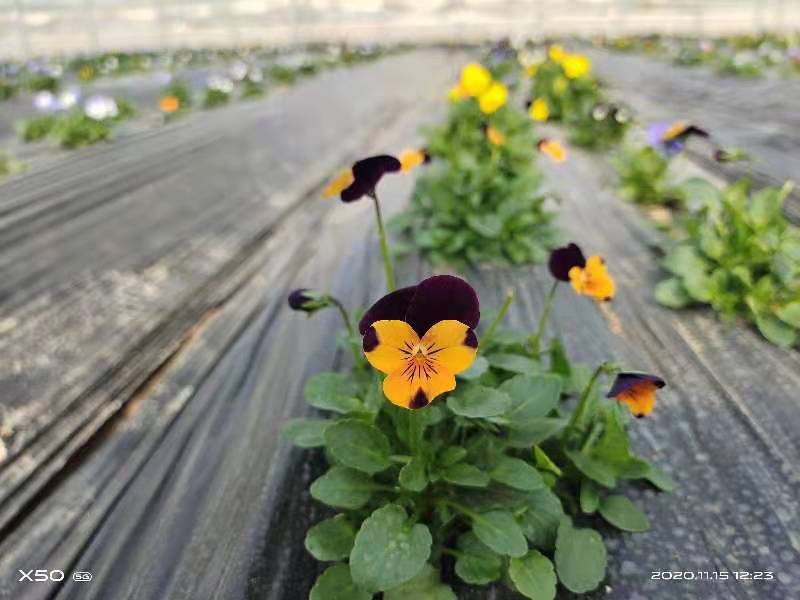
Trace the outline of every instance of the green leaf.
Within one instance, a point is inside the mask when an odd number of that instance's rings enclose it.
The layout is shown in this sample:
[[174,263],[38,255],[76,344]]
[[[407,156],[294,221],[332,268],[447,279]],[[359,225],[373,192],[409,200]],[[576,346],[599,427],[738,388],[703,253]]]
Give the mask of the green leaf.
[[797,341],[798,332],[791,326],[771,316],[756,316],[756,325],[761,334],[769,341],[781,347],[792,347]]
[[327,519],[313,526],[308,532],[305,539],[305,547],[310,554],[320,561],[333,561],[347,558],[354,544],[355,530],[344,515],[338,515],[332,518]]
[[540,443],[548,439],[558,433],[566,427],[568,420],[564,418],[545,418],[535,418],[522,422],[516,422],[512,421],[509,425],[510,431],[509,430],[508,443],[514,447],[521,448],[529,447]]
[[472,530],[481,542],[485,544],[492,550],[499,554],[515,557],[523,556],[528,550],[527,542],[522,531],[512,515],[508,512],[496,510],[478,514],[472,520]]
[[676,309],[683,308],[691,304],[693,301],[682,282],[678,277],[672,277],[658,283],[655,288],[655,298],[661,305]]
[[487,372],[490,366],[488,360],[482,356],[477,356],[469,369],[458,374],[458,378],[469,381],[477,379]]
[[499,237],[503,230],[502,220],[495,215],[489,214],[479,215],[474,213],[466,215],[466,220],[467,224],[471,229],[485,238],[494,239]]
[[439,466],[446,467],[461,461],[467,454],[467,450],[460,446],[447,446],[437,457],[436,461]]
[[567,450],[564,452],[580,472],[605,487],[613,489],[616,485],[616,479],[613,471],[609,466],[590,457],[577,450]]
[[674,480],[668,474],[651,463],[649,463],[649,468],[644,478],[660,490],[667,492],[673,491],[677,486]]
[[511,396],[511,406],[504,416],[507,420],[510,427],[517,429],[525,429],[525,425],[533,420],[545,417],[557,406],[561,396],[562,384],[562,378],[556,375],[544,374],[537,375],[520,375],[513,377],[501,385],[499,389]]
[[352,509],[357,509],[366,504],[375,489],[375,485],[369,477],[363,473],[346,467],[334,466],[312,484],[310,490],[312,497],[319,501],[334,507]]
[[800,301],[796,301],[787,304],[777,310],[775,314],[781,320],[795,328],[800,329]]
[[685,275],[683,279],[683,284],[686,291],[691,298],[696,301],[707,303],[712,300],[713,290],[713,281],[709,274],[703,271],[694,271]]
[[549,489],[536,490],[529,493],[527,511],[520,516],[521,524],[525,535],[534,547],[544,551],[551,551],[555,545],[557,531],[561,520],[564,515],[562,504],[558,497]]
[[458,542],[459,555],[456,561],[455,568],[456,574],[466,583],[478,585],[485,585],[500,578],[503,561],[502,557],[493,551],[476,537],[473,532],[469,531],[460,536]]
[[648,530],[650,526],[647,516],[632,502],[626,497],[622,495],[611,495],[603,498],[598,509],[601,515],[607,522],[621,530],[633,532],[642,532]]
[[337,564],[330,567],[320,575],[312,589],[309,596],[309,600],[370,600],[374,595],[358,587],[353,581],[351,576],[350,567],[346,564]]
[[491,478],[510,487],[524,491],[529,491],[545,487],[540,473],[534,467],[522,459],[505,456],[503,456],[491,473]]
[[299,418],[295,418],[287,421],[282,428],[282,434],[292,441],[295,445],[305,448],[324,446],[324,430],[331,424],[330,420]]
[[555,598],[557,579],[552,562],[537,550],[530,550],[524,557],[510,559],[508,574],[518,591],[524,596],[533,600],[551,600]]
[[342,413],[354,412],[361,409],[362,405],[356,396],[357,390],[355,382],[347,375],[336,373],[320,373],[311,377],[307,382],[304,389],[304,394],[307,402],[317,408]]
[[510,407],[511,399],[507,394],[499,390],[479,385],[465,386],[465,389],[449,396],[447,402],[448,408],[454,413],[461,416],[472,418],[484,418],[502,414]]
[[417,492],[422,491],[427,486],[428,482],[424,460],[419,457],[412,457],[410,461],[401,468],[399,475],[399,483],[406,489]]
[[569,519],[565,517],[559,526],[556,543],[555,556],[555,563],[560,582],[569,590],[575,593],[584,593],[595,589],[605,577],[607,554],[602,538],[598,532],[592,529],[578,529],[573,527]]
[[600,499],[597,487],[590,479],[586,478],[581,480],[579,500],[581,511],[587,514],[591,514],[597,511],[600,501]]
[[551,472],[560,478],[563,474],[561,470],[539,446],[534,446],[534,456],[536,461],[536,465],[538,469]]
[[685,194],[689,208],[694,212],[703,208],[712,208],[718,205],[722,200],[722,193],[718,188],[706,179],[697,177],[689,179],[680,185],[681,191]]
[[325,442],[334,457],[346,466],[371,474],[387,469],[392,464],[389,458],[391,450],[388,439],[378,428],[361,421],[349,419],[336,422],[328,427],[325,432]]
[[410,523],[404,508],[395,504],[387,504],[373,512],[362,524],[356,536],[354,546],[350,555],[350,566],[353,579],[360,587],[373,592],[388,590],[408,581],[422,570],[430,555],[432,540],[430,532],[425,525]]
[[491,367],[508,372],[524,374],[533,374],[542,371],[539,363],[527,357],[518,354],[500,353],[494,353],[486,357]]
[[477,467],[467,463],[456,463],[446,468],[443,474],[445,480],[453,484],[468,487],[486,487],[490,480],[490,476]]
[[450,587],[440,581],[439,574],[434,567],[429,564],[425,564],[420,572],[410,580],[391,590],[384,592],[383,596],[383,600],[458,600]]
[[685,244],[673,248],[665,257],[662,262],[662,266],[667,270],[675,275],[682,277],[698,272],[707,272],[709,265],[692,245]]

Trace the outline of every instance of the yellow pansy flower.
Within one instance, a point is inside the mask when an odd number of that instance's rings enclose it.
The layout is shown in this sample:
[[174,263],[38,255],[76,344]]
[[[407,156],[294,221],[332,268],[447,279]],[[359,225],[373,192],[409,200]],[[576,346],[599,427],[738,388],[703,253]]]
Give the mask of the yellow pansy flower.
[[506,104],[508,97],[508,91],[505,85],[499,82],[493,82],[478,98],[479,106],[481,111],[486,114],[491,114]]
[[571,284],[575,292],[579,294],[588,296],[598,301],[609,301],[615,296],[615,285],[614,281],[609,274],[605,264],[601,257],[596,255],[589,257],[586,261],[585,266],[574,266],[569,270],[568,275]]
[[529,115],[533,120],[543,122],[548,120],[550,113],[549,106],[544,98],[537,98],[531,104],[528,111]]
[[487,125],[486,130],[486,135],[488,140],[492,145],[499,146],[505,145],[507,139],[505,135],[501,132],[493,127]]
[[534,77],[538,71],[539,67],[539,63],[533,63],[526,66],[525,69],[526,72],[529,77]]
[[562,46],[558,44],[554,44],[549,47],[548,51],[548,55],[551,60],[557,63],[561,62],[565,54]]
[[452,102],[458,102],[465,99],[469,97],[469,95],[460,84],[455,84],[448,92],[448,99]]
[[485,92],[490,86],[492,82],[492,78],[490,72],[483,66],[477,63],[470,63],[463,68],[461,72],[460,83],[460,87],[465,91],[467,95],[474,97],[478,96]]
[[563,58],[562,63],[566,76],[570,79],[576,79],[582,77],[588,73],[591,67],[591,63],[587,56],[579,54],[566,54]]
[[567,88],[568,84],[567,80],[563,77],[559,76],[553,82],[553,91],[555,95],[559,96],[563,95]]

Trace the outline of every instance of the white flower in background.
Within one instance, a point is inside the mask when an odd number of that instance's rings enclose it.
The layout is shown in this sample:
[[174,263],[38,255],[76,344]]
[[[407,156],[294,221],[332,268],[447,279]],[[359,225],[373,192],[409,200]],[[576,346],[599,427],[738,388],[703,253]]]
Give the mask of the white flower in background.
[[58,100],[52,92],[48,91],[40,91],[35,94],[33,98],[33,105],[38,112],[47,113],[54,112],[60,108]]
[[219,91],[224,93],[229,94],[233,91],[234,87],[234,83],[229,78],[221,76],[211,76],[207,81],[207,87],[210,89]]
[[235,81],[240,81],[244,80],[248,73],[249,69],[247,64],[242,61],[237,61],[230,66],[229,73],[231,78]]
[[249,72],[248,77],[249,81],[253,83],[261,83],[263,80],[263,73],[261,69],[256,67]]
[[63,91],[58,97],[58,108],[61,110],[67,110],[74,107],[78,102],[80,98],[80,89],[76,87],[72,87]]
[[119,68],[119,62],[118,58],[114,56],[110,56],[105,59],[104,64],[105,69],[109,71],[113,71]]
[[119,114],[119,110],[117,104],[114,99],[106,96],[91,96],[84,105],[84,113],[90,118],[99,121],[110,119],[115,117]]

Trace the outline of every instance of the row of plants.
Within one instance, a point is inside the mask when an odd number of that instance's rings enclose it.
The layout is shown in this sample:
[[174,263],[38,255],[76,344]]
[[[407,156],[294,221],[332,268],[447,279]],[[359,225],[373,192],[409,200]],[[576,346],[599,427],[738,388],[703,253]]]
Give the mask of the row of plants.
[[[347,306],[328,293],[298,288],[287,298],[290,308],[310,315],[332,308],[340,314],[346,332],[338,339],[352,359],[344,372],[318,373],[305,382],[305,399],[319,414],[286,422],[283,433],[298,446],[322,451],[330,468],[311,485],[310,495],[333,510],[306,533],[305,549],[327,565],[309,593],[312,600],[385,598],[453,599],[464,586],[502,585],[535,600],[555,599],[559,587],[579,595],[596,589],[605,578],[608,557],[601,531],[609,526],[632,533],[649,529],[648,517],[619,488],[634,483],[668,491],[675,487],[669,476],[632,450],[627,431],[635,418],[650,415],[664,381],[656,375],[623,371],[611,361],[589,366],[571,360],[559,339],[549,333],[549,314],[565,287],[587,298],[587,310],[614,299],[617,288],[605,262],[597,255],[587,257],[575,243],[553,249],[551,215],[544,211],[538,198],[537,143],[530,118],[510,102],[499,71],[473,63],[462,70],[444,125],[426,132],[426,148],[363,159],[341,173],[323,190],[326,197],[339,197],[344,203],[367,201],[373,204],[388,293],[366,310]],[[478,294],[462,276],[438,275],[398,288],[393,267],[398,254],[383,222],[377,184],[389,173],[421,171],[409,209],[395,230],[408,234],[428,258],[452,265],[547,262],[552,281],[536,325],[529,330],[502,326],[515,297],[510,291],[484,327]],[[532,248],[522,240],[538,239]]]
[[49,91],[55,93],[76,84],[84,84],[100,78],[156,71],[178,72],[183,69],[213,65],[229,65],[232,70],[240,65],[253,66],[266,65],[267,76],[279,83],[296,76],[295,71],[304,74],[311,74],[332,64],[352,64],[356,62],[375,59],[388,50],[378,46],[350,46],[343,44],[311,44],[301,48],[281,49],[258,47],[227,49],[165,49],[160,51],[126,52],[109,52],[71,57],[38,57],[22,62],[0,62],[0,101],[7,100],[22,92]]
[[[209,109],[221,107],[235,100],[245,100],[263,96],[266,90],[266,77],[279,84],[291,84],[301,77],[313,75],[322,69],[374,60],[385,52],[379,48],[350,50],[343,46],[335,53],[325,52],[315,59],[310,55],[296,59],[294,65],[274,63],[265,71],[254,62],[248,63],[240,59],[232,62],[224,73],[210,76],[196,93],[187,82],[175,77],[162,91],[158,100],[158,109],[166,121],[185,115],[194,107]],[[16,127],[22,141],[29,142],[51,139],[65,148],[71,149],[106,141],[112,137],[114,128],[136,114],[136,108],[125,99],[101,95],[92,95],[82,101],[82,89],[75,85],[59,91],[42,90],[33,95],[33,104],[39,115],[20,121]],[[90,68],[94,62],[84,62],[82,68]],[[87,76],[78,78],[87,81],[92,78]]]
[[651,55],[665,57],[677,65],[688,66],[706,66],[721,74],[746,77],[757,77],[769,73],[774,73],[784,76],[800,75],[800,37],[797,33],[787,34],[764,33],[759,35],[743,35],[720,38],[652,35],[637,37],[616,37],[597,40],[600,44],[612,49],[625,52],[638,51]]

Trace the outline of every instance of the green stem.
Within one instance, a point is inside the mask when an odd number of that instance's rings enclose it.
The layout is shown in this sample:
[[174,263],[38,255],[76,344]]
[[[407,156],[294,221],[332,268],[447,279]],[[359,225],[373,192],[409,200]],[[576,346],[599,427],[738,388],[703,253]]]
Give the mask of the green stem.
[[594,371],[589,381],[586,385],[580,397],[578,405],[569,422],[565,431],[570,431],[576,429],[583,421],[589,408],[591,393],[595,383],[599,376],[606,368],[606,364],[602,363]]
[[386,233],[379,201],[376,193],[374,191],[369,195],[373,200],[375,209],[376,219],[378,227],[380,244],[382,253],[386,278],[387,288],[389,292],[395,291],[396,287],[393,269],[390,256]]
[[555,279],[546,297],[544,306],[538,322],[537,328],[534,333],[530,338],[529,342],[531,347],[531,353],[537,355],[540,353],[540,341],[547,323],[554,298],[559,282],[559,280]]
[[345,308],[338,299],[332,296],[328,296],[329,301],[337,308],[345,324],[348,334],[348,346],[350,346],[354,359],[354,365],[360,368],[363,364],[363,357],[358,346],[350,341],[356,338],[350,318]]
[[413,456],[416,457],[420,456],[421,452],[421,444],[423,436],[422,422],[420,421],[421,415],[415,410],[409,410],[409,426],[408,430],[409,442],[409,447]]
[[600,422],[595,422],[592,427],[589,434],[581,447],[581,452],[584,453],[588,451],[594,444],[599,436],[602,430],[602,426]]
[[479,520],[482,518],[478,513],[459,503],[448,499],[441,499],[437,501],[442,504],[448,505],[469,518],[473,520]]
[[508,311],[511,304],[514,300],[515,295],[513,290],[508,290],[502,306],[496,317],[489,327],[485,334],[483,335],[478,348],[479,351],[487,345],[494,335],[496,330]]

